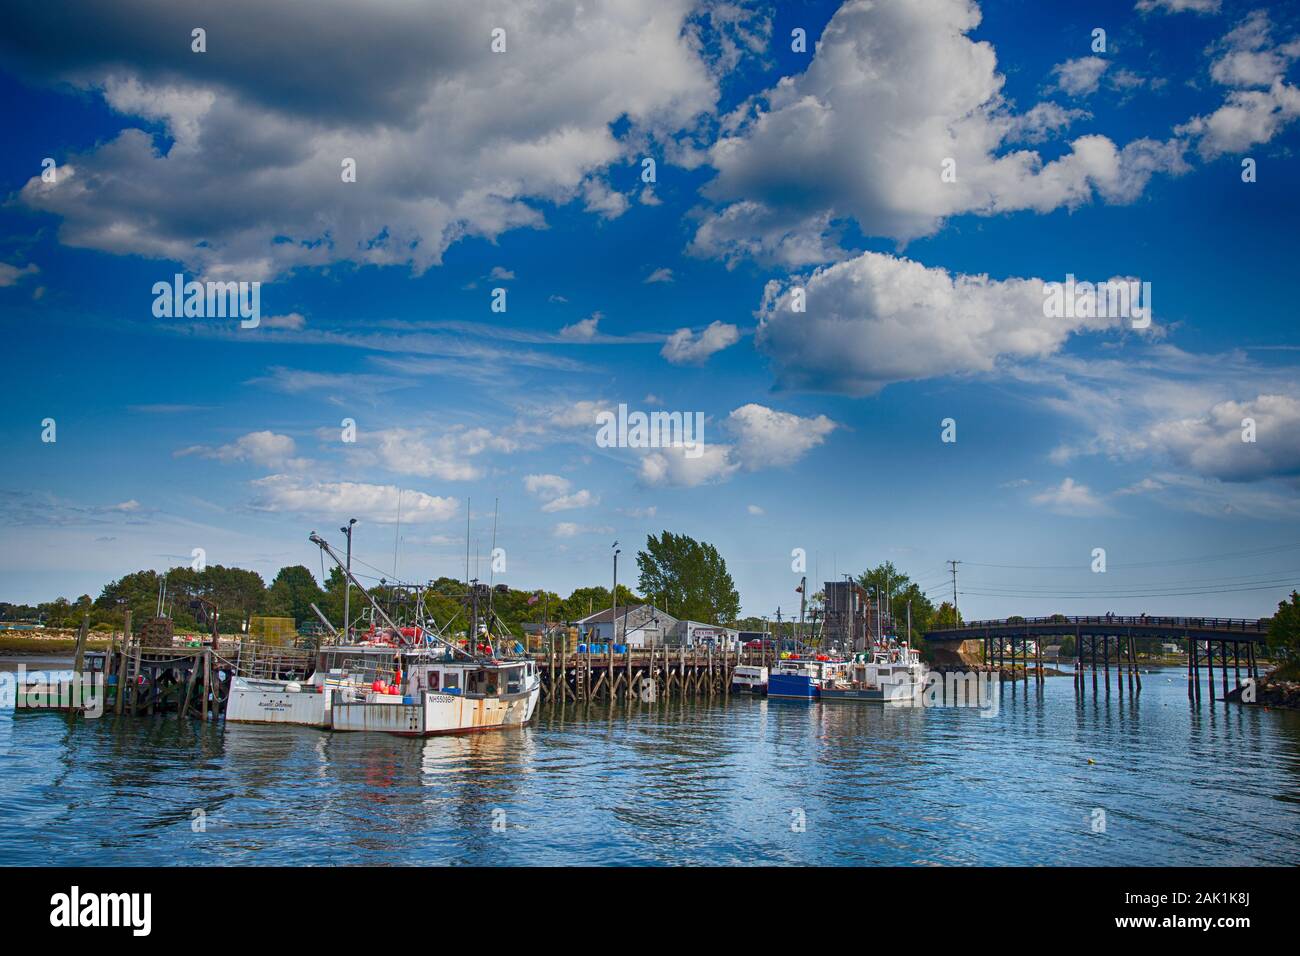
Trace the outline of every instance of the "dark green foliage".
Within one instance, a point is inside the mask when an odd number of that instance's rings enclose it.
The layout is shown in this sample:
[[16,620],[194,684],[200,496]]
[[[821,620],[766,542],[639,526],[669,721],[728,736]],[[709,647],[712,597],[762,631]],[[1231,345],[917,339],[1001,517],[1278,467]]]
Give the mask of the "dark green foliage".
[[660,536],[648,536],[645,550],[638,552],[639,587],[647,599],[676,618],[711,623],[732,622],[740,611],[740,598],[725,562],[714,546],[683,535],[676,535],[665,530]]

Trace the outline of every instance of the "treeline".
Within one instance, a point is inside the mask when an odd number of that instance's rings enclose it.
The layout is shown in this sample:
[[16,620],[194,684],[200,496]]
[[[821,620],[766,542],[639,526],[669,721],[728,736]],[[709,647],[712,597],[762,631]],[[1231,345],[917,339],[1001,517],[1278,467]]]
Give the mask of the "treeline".
[[[161,573],[151,570],[136,571],[106,585],[97,598],[86,594],[73,601],[63,597],[34,606],[0,602],[0,620],[40,622],[51,628],[76,628],[85,618],[98,630],[120,629],[127,608],[136,622],[156,616],[165,578],[164,614],[171,617],[179,630],[208,632],[212,626],[197,598],[217,605],[219,631],[228,634],[242,633],[253,616],[293,618],[296,627],[319,623],[311,605],[315,604],[336,628],[342,626],[346,577],[338,567],[332,568],[322,585],[305,565],[283,567],[268,585],[259,573],[214,564],[199,571],[183,565]],[[637,555],[640,590],[667,604],[671,614],[709,623],[731,623],[740,609],[739,596],[724,561],[713,546],[665,531],[659,536],[647,536],[646,549]],[[563,596],[555,592],[494,588],[491,594],[491,610],[514,635],[521,636],[525,622],[573,622],[611,606],[611,590],[602,586],[583,586]],[[460,615],[452,631],[465,629],[465,582],[444,576],[428,584],[423,594],[425,616],[443,627]],[[365,588],[398,623],[418,618],[412,590],[382,582]],[[367,600],[354,584],[350,607],[353,627],[357,627]],[[618,606],[648,602],[622,583],[618,587]]]
[[[219,607],[218,628],[224,634],[242,633],[253,616],[292,618],[296,627],[320,623],[311,607],[314,603],[337,628],[343,622],[345,577],[339,568],[332,568],[323,588],[309,569],[301,565],[282,568],[268,586],[258,573],[214,564],[198,572],[185,565],[165,571],[164,614],[174,619],[177,630],[207,632],[212,627],[202,608],[191,604],[200,597]],[[86,616],[95,630],[121,629],[127,607],[136,622],[156,616],[164,574],[142,569],[107,584],[96,599],[84,594],[73,602],[63,597],[33,606],[0,602],[0,620],[40,623],[52,628],[76,628]],[[612,604],[608,587],[578,587],[565,598],[553,592],[494,589],[491,596],[493,611],[515,635],[522,635],[524,623],[540,621],[547,610],[552,621],[577,620]],[[424,592],[425,613],[442,626],[462,612],[465,582],[445,577],[433,581]],[[413,593],[389,584],[376,584],[365,588],[388,613],[406,620],[416,619]],[[349,610],[355,627],[369,602],[354,584]],[[643,601],[627,587],[619,585],[619,606]]]
[[[166,612],[181,630],[207,632],[212,625],[191,602],[200,597],[217,605],[221,633],[241,633],[252,616],[291,617],[297,627],[317,623],[313,602],[337,628],[343,620],[345,575],[335,566],[322,585],[305,565],[283,567],[269,585],[255,572],[213,564],[198,572],[185,565],[166,571]],[[713,546],[668,531],[647,538],[646,548],[637,554],[638,592],[619,584],[618,606],[652,602],[676,618],[726,625],[743,630],[776,632],[772,616],[739,618],[740,599],[724,561]],[[85,617],[96,630],[118,630],[129,607],[136,622],[155,616],[163,574],[142,569],[105,585],[98,597],[60,598],[33,606],[0,602],[0,620],[39,623],[52,628],[76,628]],[[611,592],[604,586],[584,586],[567,594],[506,588],[492,591],[492,609],[514,635],[522,636],[524,623],[542,623],[544,612],[551,622],[573,622],[610,606]],[[874,597],[878,589],[903,634],[910,604],[913,644],[918,647],[926,631],[956,626],[962,620],[950,602],[934,603],[910,577],[887,562],[858,575],[856,581]],[[452,631],[464,629],[464,582],[443,576],[430,584],[424,594],[425,614],[442,626],[460,616]],[[1300,594],[1293,592],[1272,620],[1269,649],[1283,660],[1300,661]],[[408,621],[416,617],[409,593],[383,582],[367,589],[383,607]],[[800,597],[791,586],[791,594],[775,598],[783,611],[782,636],[793,636],[798,619]],[[823,619],[824,593],[809,594],[805,617],[811,634],[811,621]],[[354,586],[350,606],[355,627],[367,602]]]
[[[127,607],[136,622],[155,616],[164,577],[166,586],[163,611],[183,631],[210,631],[211,623],[193,602],[200,597],[218,606],[221,633],[242,633],[253,616],[292,618],[297,628],[318,623],[312,603],[338,628],[344,620],[344,574],[334,566],[322,585],[305,565],[284,566],[268,585],[258,572],[212,564],[199,571],[182,565],[161,573],[151,570],[135,571],[107,584],[96,598],[85,594],[73,601],[63,597],[33,606],[0,602],[0,620],[40,622],[51,628],[76,628],[87,616],[93,629],[120,630]],[[746,631],[777,631],[773,617],[739,617],[740,598],[724,560],[712,545],[667,532],[647,538],[646,548],[637,554],[638,592],[619,584],[618,605],[653,603],[676,618],[728,625]],[[505,588],[492,591],[492,610],[517,637],[527,622],[541,622],[545,613],[552,622],[576,621],[611,605],[611,591],[603,586],[583,586],[562,597],[559,593]],[[936,607],[909,577],[887,562],[858,576],[857,581],[871,593],[889,594],[888,602],[902,633],[910,601],[914,642],[932,627],[951,626],[959,619],[948,602]],[[442,626],[460,614],[459,630],[464,619],[465,582],[444,576],[432,582],[424,592],[425,614]],[[413,621],[417,615],[409,592],[382,582],[366,589],[393,616]],[[788,602],[783,602],[782,635],[793,636],[798,618],[799,596],[793,589]],[[818,591],[808,595],[806,619],[810,623],[823,617],[824,594]],[[355,627],[367,601],[354,585],[350,608]]]

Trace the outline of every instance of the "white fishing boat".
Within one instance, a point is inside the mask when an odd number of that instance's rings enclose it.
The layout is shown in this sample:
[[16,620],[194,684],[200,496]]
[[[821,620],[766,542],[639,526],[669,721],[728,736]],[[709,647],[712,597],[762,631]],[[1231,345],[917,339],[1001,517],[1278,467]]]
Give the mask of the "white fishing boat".
[[920,661],[919,651],[909,648],[906,643],[892,644],[867,652],[857,653],[845,668],[829,676],[821,684],[819,698],[824,701],[860,701],[880,703],[913,702],[919,698],[925,684],[925,667]]
[[415,736],[466,733],[522,726],[531,719],[539,699],[541,680],[534,661],[520,656],[514,659],[497,651],[489,631],[479,625],[479,596],[483,586],[471,581],[472,631],[480,639],[472,650],[449,640],[421,620],[415,627],[399,628],[352,575],[328,544],[313,533],[310,539],[331,556],[362,593],[385,626],[355,643],[344,642],[321,648],[313,674],[305,681],[242,673],[233,679],[225,717],[231,723],[295,724],[341,731],[372,731]]
[[768,667],[753,665],[739,665],[733,668],[731,689],[732,693],[747,693],[755,695],[767,694],[769,674]]
[[331,727],[337,731],[373,731],[419,736],[473,732],[524,725],[531,719],[540,695],[540,677],[532,660],[438,660],[422,656],[406,659],[397,683],[385,686],[379,679],[368,689],[360,692],[351,687],[332,694]]

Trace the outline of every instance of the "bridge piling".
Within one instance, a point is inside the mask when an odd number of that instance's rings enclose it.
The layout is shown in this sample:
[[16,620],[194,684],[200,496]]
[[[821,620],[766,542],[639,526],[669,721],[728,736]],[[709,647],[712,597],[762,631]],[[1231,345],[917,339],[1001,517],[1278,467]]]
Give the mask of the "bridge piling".
[[1206,643],[1207,659],[1207,683],[1209,694],[1209,699],[1212,704],[1215,700],[1214,653],[1214,644],[1212,640],[1207,639]]
[[1192,684],[1194,691],[1194,698],[1198,705],[1201,699],[1200,674],[1200,653],[1199,642],[1191,638],[1188,638],[1189,648],[1192,660],[1193,674]]
[[[1074,681],[1081,694],[1091,673],[1094,697],[1104,679],[1107,696],[1111,693],[1110,670],[1115,665],[1115,690],[1122,693],[1127,680],[1129,694],[1140,694],[1143,688],[1142,673],[1137,652],[1137,637],[1150,641],[1169,639],[1182,640],[1187,650],[1186,673],[1189,702],[1200,703],[1203,665],[1211,701],[1227,697],[1234,682],[1240,687],[1243,679],[1258,680],[1258,665],[1255,644],[1265,643],[1270,622],[1266,619],[1254,620],[1160,616],[1106,616],[1050,617],[964,622],[962,626],[926,633],[927,642],[982,641],[984,667],[999,669],[999,679],[1006,679],[1009,665],[1012,677],[1029,676],[1031,665],[1028,641],[1035,640],[1033,667],[1036,679],[1044,675],[1042,643],[1049,635],[1074,636]],[[1220,674],[1215,674],[1216,644]]]
[[1110,644],[1111,642],[1110,635],[1103,635],[1103,675],[1106,689],[1109,693],[1110,683],[1109,685],[1110,673]]
[[1222,686],[1223,690],[1222,699],[1226,702],[1228,698],[1229,690],[1228,683],[1227,650],[1227,641],[1220,641],[1220,647],[1221,653],[1220,657],[1222,676]]

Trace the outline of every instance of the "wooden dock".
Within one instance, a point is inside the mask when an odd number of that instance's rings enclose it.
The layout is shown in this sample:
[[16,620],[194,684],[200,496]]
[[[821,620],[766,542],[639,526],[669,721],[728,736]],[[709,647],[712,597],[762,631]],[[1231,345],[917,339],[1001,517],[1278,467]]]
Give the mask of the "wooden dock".
[[716,698],[729,696],[735,667],[742,665],[773,666],[772,653],[746,650],[722,651],[691,649],[680,647],[626,648],[618,654],[612,649],[601,653],[553,651],[534,654],[542,682],[542,702],[577,702],[635,700],[646,702],[694,697]]
[[315,667],[316,652],[299,648],[262,645],[238,639],[211,638],[197,646],[160,646],[149,641],[147,632],[131,635],[129,611],[123,635],[106,652],[85,653],[84,627],[74,659],[74,672],[86,671],[103,678],[109,708],[116,715],[150,715],[168,713],[207,720],[222,717],[235,674],[280,679],[305,679]]
[[[122,636],[107,651],[84,653],[85,630],[79,636],[74,671],[88,671],[103,680],[109,709],[116,715],[147,716],[166,713],[206,720],[222,717],[235,675],[282,680],[307,680],[316,665],[316,653],[310,649],[274,646],[214,636],[195,646],[175,646],[169,634],[160,638],[146,627],[132,636],[129,616]],[[737,665],[774,666],[773,652],[745,649],[721,650],[678,647],[626,648],[619,653],[611,647],[602,653],[576,652],[557,648],[532,654],[541,678],[541,700],[554,702],[637,701],[649,703],[661,700],[728,697]]]

